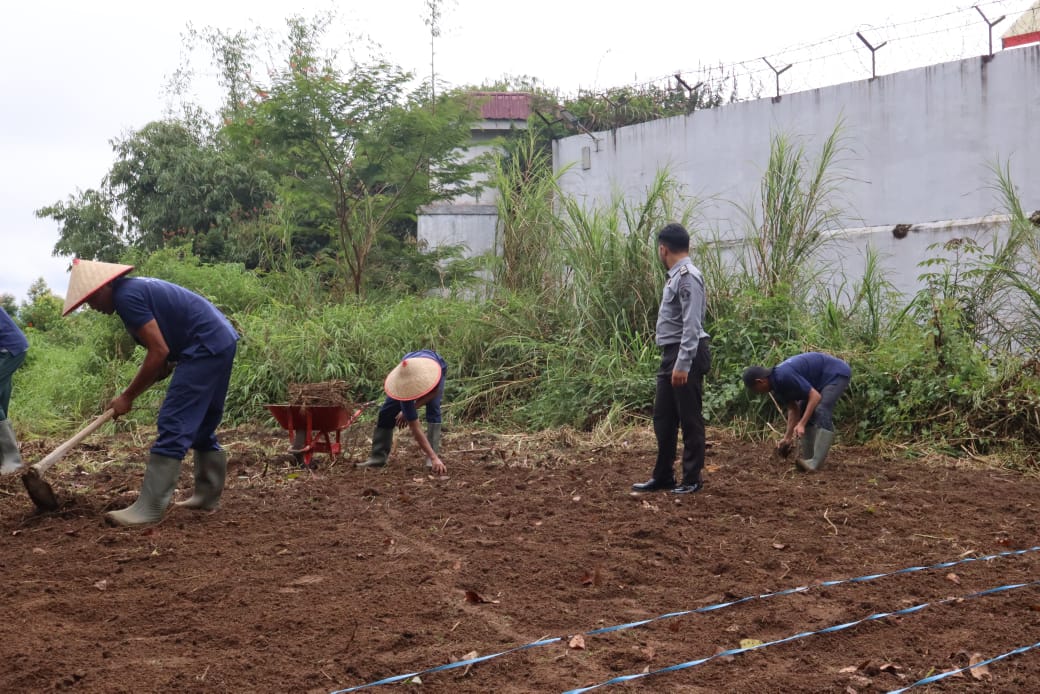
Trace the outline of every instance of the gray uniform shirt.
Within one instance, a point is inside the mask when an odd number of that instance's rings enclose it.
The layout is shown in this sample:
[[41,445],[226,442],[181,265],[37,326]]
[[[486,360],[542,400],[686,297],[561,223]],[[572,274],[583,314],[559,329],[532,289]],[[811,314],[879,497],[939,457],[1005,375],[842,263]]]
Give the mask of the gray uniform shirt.
[[688,257],[678,262],[668,271],[658,315],[656,327],[656,344],[660,346],[670,345],[678,343],[680,346],[674,370],[689,372],[700,340],[709,336],[703,329],[706,302],[703,278],[700,272]]

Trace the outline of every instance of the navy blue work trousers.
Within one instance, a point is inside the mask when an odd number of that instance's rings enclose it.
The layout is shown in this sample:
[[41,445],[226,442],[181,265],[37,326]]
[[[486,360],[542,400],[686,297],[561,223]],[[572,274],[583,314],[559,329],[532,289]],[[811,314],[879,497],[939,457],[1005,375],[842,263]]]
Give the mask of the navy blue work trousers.
[[200,453],[220,449],[215,431],[221,422],[237,345],[233,343],[229,348],[218,354],[181,360],[174,369],[166,395],[160,408],[157,425],[158,437],[151,449],[151,453],[181,460],[190,448]]
[[[814,425],[821,429],[834,431],[833,412],[837,402],[848,387],[851,379],[843,377],[837,377],[820,390],[821,400],[817,405],[810,420],[810,424]],[[806,401],[799,401],[800,410],[804,413]]]
[[8,351],[4,350],[0,352],[0,421],[7,419],[9,407],[13,386],[13,374],[23,363],[26,358],[27,352],[23,351],[18,354],[13,354]]

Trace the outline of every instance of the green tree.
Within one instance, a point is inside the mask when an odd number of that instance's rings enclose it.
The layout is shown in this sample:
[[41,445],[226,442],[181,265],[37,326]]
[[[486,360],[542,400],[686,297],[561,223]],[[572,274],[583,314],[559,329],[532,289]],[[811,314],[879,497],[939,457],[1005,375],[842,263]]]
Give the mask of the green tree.
[[17,320],[18,312],[18,308],[16,299],[13,294],[5,293],[0,294],[0,307],[13,319]]
[[61,315],[64,302],[62,298],[54,295],[42,277],[36,280],[31,284],[27,294],[27,301],[22,304],[19,315],[24,325],[42,331],[48,331],[60,325]]
[[56,256],[74,256],[86,259],[113,262],[117,261],[126,250],[129,242],[125,227],[116,218],[114,211],[114,200],[106,187],[100,190],[89,189],[69,198],[36,210],[35,215],[39,218],[51,218],[60,224],[59,237],[52,252]]
[[290,52],[286,67],[274,72],[271,85],[254,85],[255,100],[224,116],[230,121],[224,132],[278,180],[280,202],[293,213],[300,228],[326,233],[336,249],[331,258],[339,276],[349,282],[354,294],[362,294],[370,253],[380,234],[402,220],[414,220],[419,206],[475,189],[470,178],[484,163],[463,157],[475,112],[459,93],[440,96],[435,109],[429,108],[428,89],[408,90],[412,75],[386,62],[354,63],[346,72],[337,67],[333,55],[319,56],[317,47],[326,24],[290,20]]
[[54,255],[70,255],[109,262],[118,261],[130,248],[151,252],[163,248],[177,237],[191,239],[195,253],[208,260],[227,260],[229,227],[242,220],[256,217],[269,205],[272,198],[270,177],[247,160],[240,160],[203,119],[187,115],[182,120],[155,121],[112,143],[117,158],[99,189],[91,189],[36,211],[37,217],[54,219],[60,226],[59,239],[54,248]]
[[195,252],[209,260],[223,260],[223,239],[229,225],[239,220],[254,217],[262,211],[272,198],[270,179],[247,160],[241,160],[215,136],[191,127],[187,121],[156,121],[113,143],[117,159],[108,176],[109,183],[126,216],[128,226],[136,231],[135,245],[145,251],[157,250],[166,246],[173,237],[186,236],[192,239]]

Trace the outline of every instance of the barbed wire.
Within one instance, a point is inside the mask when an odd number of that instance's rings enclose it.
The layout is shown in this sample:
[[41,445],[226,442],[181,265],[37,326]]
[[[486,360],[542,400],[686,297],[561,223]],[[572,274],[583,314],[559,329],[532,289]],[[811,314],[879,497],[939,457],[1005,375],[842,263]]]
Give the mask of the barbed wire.
[[743,83],[745,92],[736,94],[738,100],[756,98],[773,89],[774,69],[765,63],[765,58],[782,73],[780,92],[790,93],[871,77],[871,52],[856,33],[862,34],[875,46],[878,76],[988,53],[991,28],[983,18],[994,24],[994,52],[1000,50],[1000,35],[1025,12],[1036,12],[1032,0],[988,0],[963,6],[947,12],[879,25],[861,24],[850,30],[823,38],[782,47],[765,55],[682,70],[602,91],[605,95],[617,89],[680,88],[675,77],[711,92],[737,88]]

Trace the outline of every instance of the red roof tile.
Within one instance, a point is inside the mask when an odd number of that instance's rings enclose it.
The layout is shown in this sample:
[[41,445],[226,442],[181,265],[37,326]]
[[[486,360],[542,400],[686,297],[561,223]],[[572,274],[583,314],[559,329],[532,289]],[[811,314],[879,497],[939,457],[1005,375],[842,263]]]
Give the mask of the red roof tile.
[[481,117],[490,120],[527,120],[531,113],[530,94],[521,92],[474,92],[473,96],[481,100]]

